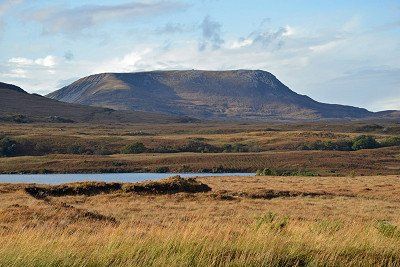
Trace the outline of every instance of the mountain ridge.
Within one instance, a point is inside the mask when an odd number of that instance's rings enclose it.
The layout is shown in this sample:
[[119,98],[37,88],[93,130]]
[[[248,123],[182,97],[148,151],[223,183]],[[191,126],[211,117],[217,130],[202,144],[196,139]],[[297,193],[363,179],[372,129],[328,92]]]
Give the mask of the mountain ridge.
[[67,86],[47,95],[47,97],[66,102],[111,108],[118,110],[131,110],[164,113],[164,114],[186,116],[204,119],[254,119],[258,120],[279,119],[327,119],[364,118],[374,116],[374,113],[362,108],[336,104],[329,104],[318,102],[307,96],[296,93],[281,82],[271,73],[260,70],[239,70],[217,71],[193,70],[171,70],[167,71],[156,71],[125,73],[106,73],[96,74],[84,77]]

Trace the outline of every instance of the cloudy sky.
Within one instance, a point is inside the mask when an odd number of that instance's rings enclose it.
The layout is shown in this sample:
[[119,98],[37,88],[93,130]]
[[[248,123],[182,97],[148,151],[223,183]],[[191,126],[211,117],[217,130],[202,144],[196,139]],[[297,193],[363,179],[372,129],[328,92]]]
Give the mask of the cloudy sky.
[[75,1],[53,0],[0,0],[0,81],[17,84],[30,92],[45,94],[68,84],[82,76],[103,72],[128,72],[161,69],[196,69],[215,70],[238,69],[262,69],[272,73],[293,90],[323,102],[346,104],[365,107],[371,110],[400,109],[400,0],[284,0],[280,1],[258,0],[143,0],[139,1],[119,0],[83,0]]

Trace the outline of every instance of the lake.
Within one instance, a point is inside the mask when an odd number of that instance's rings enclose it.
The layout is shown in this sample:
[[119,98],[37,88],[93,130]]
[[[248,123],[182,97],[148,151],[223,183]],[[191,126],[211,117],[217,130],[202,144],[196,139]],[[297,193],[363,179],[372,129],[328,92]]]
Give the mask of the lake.
[[57,184],[84,181],[93,181],[116,182],[138,182],[146,180],[156,180],[165,178],[176,175],[187,178],[192,177],[221,176],[254,176],[254,173],[106,173],[102,174],[0,174],[0,183],[29,183],[52,184]]

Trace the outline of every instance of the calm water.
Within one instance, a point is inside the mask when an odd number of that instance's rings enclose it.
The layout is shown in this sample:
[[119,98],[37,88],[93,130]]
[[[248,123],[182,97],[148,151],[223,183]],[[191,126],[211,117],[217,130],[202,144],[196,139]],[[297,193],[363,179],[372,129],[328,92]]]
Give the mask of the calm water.
[[116,182],[137,182],[147,180],[155,180],[169,177],[175,175],[179,175],[182,177],[194,177],[217,176],[253,176],[255,173],[108,173],[106,174],[15,174],[9,175],[5,174],[0,176],[0,183],[33,183],[54,184],[67,183],[81,181],[93,181]]

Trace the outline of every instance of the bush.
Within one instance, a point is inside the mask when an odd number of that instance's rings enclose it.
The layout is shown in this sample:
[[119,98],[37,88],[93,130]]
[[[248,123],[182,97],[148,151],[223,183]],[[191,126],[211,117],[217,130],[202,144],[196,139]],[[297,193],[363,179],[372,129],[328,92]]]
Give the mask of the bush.
[[155,170],[156,173],[168,173],[170,170],[168,166],[159,166],[161,167],[157,167]]
[[82,146],[78,145],[72,145],[67,147],[67,154],[75,154],[79,155],[80,154],[84,154],[84,148]]
[[122,153],[129,154],[138,154],[143,153],[147,151],[147,149],[143,143],[139,142],[135,142],[135,143],[127,145],[122,151]]
[[203,153],[216,152],[221,152],[221,149],[217,147],[210,144],[204,142],[200,140],[195,139],[193,140],[189,140],[189,142],[185,145],[179,149],[182,152],[199,152]]
[[17,150],[17,142],[7,137],[4,137],[0,139],[0,156],[13,156],[16,154]]
[[381,146],[387,147],[394,146],[400,146],[400,136],[392,136],[387,138],[381,142]]
[[382,146],[389,146],[400,145],[400,137],[394,137],[386,139],[381,145],[374,137],[366,135],[361,135],[352,140],[327,141],[317,141],[313,143],[309,144],[301,145],[299,149],[308,150],[326,150],[343,151],[347,151],[365,149],[369,149],[378,148]]
[[356,137],[353,141],[352,149],[354,150],[367,149],[371,149],[380,147],[380,145],[376,140],[374,137],[366,135],[363,135]]
[[157,147],[153,149],[152,148],[152,152],[157,153],[174,153],[179,152],[178,149],[175,148],[171,146],[159,146],[161,147]]
[[317,141],[313,143],[305,145],[300,146],[304,150],[327,150],[344,151],[348,151],[352,150],[352,141],[344,140],[340,140],[338,141]]

